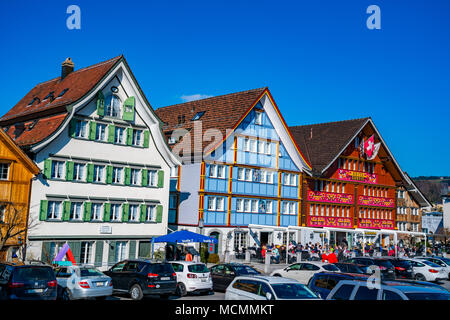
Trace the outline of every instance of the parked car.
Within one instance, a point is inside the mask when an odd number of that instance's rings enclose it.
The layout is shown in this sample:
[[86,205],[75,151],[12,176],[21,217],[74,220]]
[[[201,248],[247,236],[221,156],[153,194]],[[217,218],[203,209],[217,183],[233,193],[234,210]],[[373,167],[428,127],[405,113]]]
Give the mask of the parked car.
[[307,287],[295,280],[281,277],[261,276],[240,276],[235,278],[226,290],[225,296],[225,300],[320,300],[320,298]]
[[389,279],[394,280],[395,278],[395,268],[393,264],[391,263],[389,259],[378,257],[356,257],[348,259],[344,262],[346,262],[363,265],[369,268],[373,266],[375,266],[379,268],[381,275],[382,279]]
[[93,298],[102,299],[112,295],[113,289],[112,279],[94,267],[92,266],[85,266],[74,266],[60,267],[56,269],[56,277],[58,285],[58,298],[65,300],[72,300],[88,298]]
[[333,264],[324,263],[320,262],[303,262],[299,263],[296,263],[282,269],[278,269],[274,271],[269,275],[289,278],[297,280],[301,283],[306,285],[314,274],[320,272],[328,271],[339,272],[340,270]]
[[188,293],[194,292],[207,293],[211,292],[213,289],[213,284],[210,271],[204,263],[191,262],[181,261],[173,261],[175,262],[170,262],[177,276],[177,295],[184,296]]
[[370,287],[370,285],[367,281],[351,280],[342,280],[333,288],[325,300],[450,300],[450,294],[448,291],[439,289],[434,287],[414,285],[402,284],[397,281],[387,284],[383,282],[377,287]]
[[412,262],[411,263],[413,268],[414,278],[421,281],[437,281],[446,279],[448,276],[445,269],[438,265],[434,263],[427,260],[421,259],[406,259]]
[[414,279],[413,267],[410,261],[406,259],[393,257],[383,257],[389,260],[394,266],[395,271],[395,275],[397,279]]
[[448,280],[450,280],[450,258],[431,256],[433,257],[417,257],[417,259],[424,259],[432,262],[444,268],[445,269],[447,274]]
[[349,273],[327,272],[319,272],[314,274],[308,283],[308,287],[315,293],[323,299],[325,299],[331,291],[338,283],[339,281],[344,280],[369,279],[369,275],[365,274],[357,273]]
[[220,264],[213,266],[210,268],[213,285],[213,291],[225,291],[229,284],[233,281],[235,277],[240,276],[255,275],[259,275],[260,273],[259,271],[249,266],[242,264],[232,263],[227,264]]
[[339,270],[340,272],[347,273],[366,274],[368,273],[367,268],[367,266],[350,263],[339,262],[337,263],[333,263]]
[[22,264],[0,263],[0,300],[56,300],[57,296],[57,281],[52,267],[44,264]]
[[150,295],[154,294],[158,295],[162,298],[168,298],[169,295],[175,294],[177,286],[177,277],[171,264],[166,262],[153,262],[149,260],[143,260],[137,259],[135,260],[125,260],[118,263],[105,272],[107,276],[111,277],[113,285],[113,291],[116,292],[129,293],[133,300],[141,300],[144,295]]

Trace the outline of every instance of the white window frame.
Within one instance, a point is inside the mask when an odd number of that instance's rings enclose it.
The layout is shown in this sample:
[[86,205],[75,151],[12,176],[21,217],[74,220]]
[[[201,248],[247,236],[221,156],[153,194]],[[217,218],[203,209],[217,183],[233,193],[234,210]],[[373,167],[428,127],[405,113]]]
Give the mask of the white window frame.
[[96,131],[95,140],[98,141],[105,141],[107,140],[106,129],[107,125],[102,123],[96,123]]
[[65,177],[65,163],[66,162],[62,161],[53,160],[51,164],[52,165],[51,172],[51,178],[54,179],[64,179]]
[[73,221],[82,221],[83,215],[83,203],[81,202],[71,202],[70,215],[70,220]]
[[115,134],[114,141],[115,144],[119,144],[123,145],[126,144],[125,133],[125,129],[124,127],[116,126],[114,130],[115,130]]
[[[48,201],[47,218],[47,219],[52,220],[60,220],[62,216],[62,201],[56,201],[50,200],[52,201]],[[58,208],[58,211],[55,211],[56,208]]]
[[110,221],[113,222],[121,221],[121,215],[122,211],[121,208],[121,204],[117,203],[111,203],[111,207],[110,216],[111,217]]
[[103,207],[102,203],[92,203],[91,210],[91,220],[94,221],[102,221],[102,217]]

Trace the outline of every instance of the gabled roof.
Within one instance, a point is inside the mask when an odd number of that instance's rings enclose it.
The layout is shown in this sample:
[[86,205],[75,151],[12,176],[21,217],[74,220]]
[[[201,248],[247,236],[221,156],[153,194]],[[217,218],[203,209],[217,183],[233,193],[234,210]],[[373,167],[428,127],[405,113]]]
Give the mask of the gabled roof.
[[[177,129],[184,129],[190,132],[194,127],[195,121],[191,121],[198,112],[205,112],[201,117],[202,134],[209,129],[218,129],[224,137],[229,129],[233,129],[242,118],[257,102],[261,97],[267,88],[266,87],[223,95],[169,106],[159,108],[154,111],[163,122],[163,131],[168,134]],[[201,150],[194,150],[194,146],[195,140],[191,138],[191,151],[201,153],[212,141],[198,141],[198,146],[201,146]],[[182,139],[176,144],[171,145],[172,149],[176,146],[184,145]],[[178,118],[184,116],[185,123],[178,124]],[[203,140],[199,136],[194,138]]]
[[40,170],[37,166],[13,140],[2,130],[0,130],[0,139],[17,157],[17,158],[21,160],[23,165],[34,175],[38,174]]
[[[33,145],[41,141],[50,135],[61,125],[68,114],[67,107],[77,102],[93,89],[98,82],[107,75],[110,70],[124,57],[119,56],[112,59],[84,68],[76,70],[67,75],[64,79],[60,77],[38,84],[31,90],[12,108],[0,119],[0,126],[7,127],[6,131],[11,138],[15,140],[18,145],[22,146]],[[54,92],[54,100],[44,99],[50,92]],[[59,99],[58,96],[64,89],[68,89]],[[34,98],[39,98],[32,105],[28,105]],[[27,129],[34,120],[38,120],[31,128]],[[22,133],[22,127],[25,127]]]
[[353,137],[357,134],[370,118],[363,118],[359,119],[347,120],[342,121],[290,127],[289,128],[295,141],[315,170],[322,172],[344,148]]
[[410,195],[418,202],[421,207],[431,207],[432,205],[430,201],[428,199],[421,191],[407,173],[408,172],[404,172],[406,179],[406,181],[408,184],[406,188]]

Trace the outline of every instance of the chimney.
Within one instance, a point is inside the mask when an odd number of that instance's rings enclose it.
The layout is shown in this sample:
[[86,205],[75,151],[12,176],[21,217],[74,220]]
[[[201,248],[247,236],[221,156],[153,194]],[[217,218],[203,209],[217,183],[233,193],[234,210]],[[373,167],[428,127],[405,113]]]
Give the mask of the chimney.
[[61,80],[62,80],[74,70],[74,64],[69,56],[62,64],[61,75]]

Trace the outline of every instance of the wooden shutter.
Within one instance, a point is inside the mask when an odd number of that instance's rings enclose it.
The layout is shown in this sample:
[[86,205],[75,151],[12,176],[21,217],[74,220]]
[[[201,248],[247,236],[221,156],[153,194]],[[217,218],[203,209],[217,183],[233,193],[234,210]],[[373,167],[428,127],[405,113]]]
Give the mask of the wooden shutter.
[[112,182],[113,171],[113,167],[109,165],[107,165],[106,168],[106,182],[107,184],[111,184]]
[[53,262],[49,260],[53,259],[52,258],[51,256],[50,258],[51,242],[43,242],[42,244],[41,257],[41,261],[49,263]]
[[74,168],[74,162],[72,161],[67,161],[66,164],[66,179],[67,181],[71,181],[73,180]]
[[48,200],[41,200],[40,203],[40,209],[39,220],[41,221],[43,221],[47,220],[48,210]]
[[163,210],[163,206],[162,205],[158,205],[157,208],[156,221],[157,223],[161,223],[162,221]]
[[102,266],[103,256],[103,248],[104,244],[103,241],[96,241],[95,252],[95,262],[94,262],[96,267],[100,267]]
[[124,101],[123,106],[123,120],[128,121],[134,121],[135,111],[135,97],[133,96],[131,96]]
[[125,179],[124,181],[125,185],[130,185],[131,183],[131,169],[130,167],[126,167],[124,168],[125,174]]
[[148,186],[148,170],[146,169],[142,169],[141,172],[141,185],[144,186]]
[[116,242],[115,241],[111,241],[109,242],[108,257],[108,263],[109,265],[113,265],[115,261],[116,246]]
[[165,171],[161,170],[159,171],[158,172],[158,188],[162,188],[164,185],[164,172]]
[[108,142],[110,143],[114,143],[115,141],[115,125],[108,125]]
[[138,258],[146,258],[150,256],[151,248],[151,243],[148,241],[140,241],[139,244],[139,249]]
[[90,121],[89,124],[89,140],[95,140],[96,138],[96,130],[97,126],[96,122],[92,121]]
[[69,241],[68,244],[71,250],[75,260],[75,262],[79,264],[80,263],[81,251],[81,242],[79,241]]
[[136,241],[134,240],[130,240],[129,243],[129,259],[135,259],[136,257]]
[[102,116],[104,116],[104,112],[105,98],[102,92],[103,91],[99,91],[97,95],[97,115]]
[[87,182],[93,182],[94,170],[94,165],[95,164],[89,163],[87,165]]
[[105,203],[104,206],[104,210],[103,221],[105,222],[109,222],[110,220],[111,207],[111,203]]
[[76,124],[78,120],[74,118],[72,118],[69,124],[69,136],[71,137],[75,137],[76,133]]
[[90,202],[85,202],[84,205],[84,210],[83,221],[87,222],[90,221],[91,221],[91,215],[92,203]]
[[140,207],[140,222],[145,222],[146,220],[146,216],[147,206],[145,204],[141,204]]
[[143,144],[144,148],[148,148],[149,146],[149,142],[150,134],[149,130],[144,130],[143,135],[144,133],[144,137]]
[[130,146],[132,145],[133,133],[133,128],[129,128],[129,126],[126,131],[127,132],[126,143],[126,144]]
[[68,221],[70,220],[71,202],[69,201],[64,201],[63,204],[63,211],[62,220],[64,221]]
[[128,222],[129,218],[129,205],[128,203],[124,203],[122,206],[122,211],[123,209],[122,216],[122,222]]
[[50,159],[46,159],[44,162],[44,170],[43,172],[45,179],[50,179],[51,177],[52,164],[52,160]]

